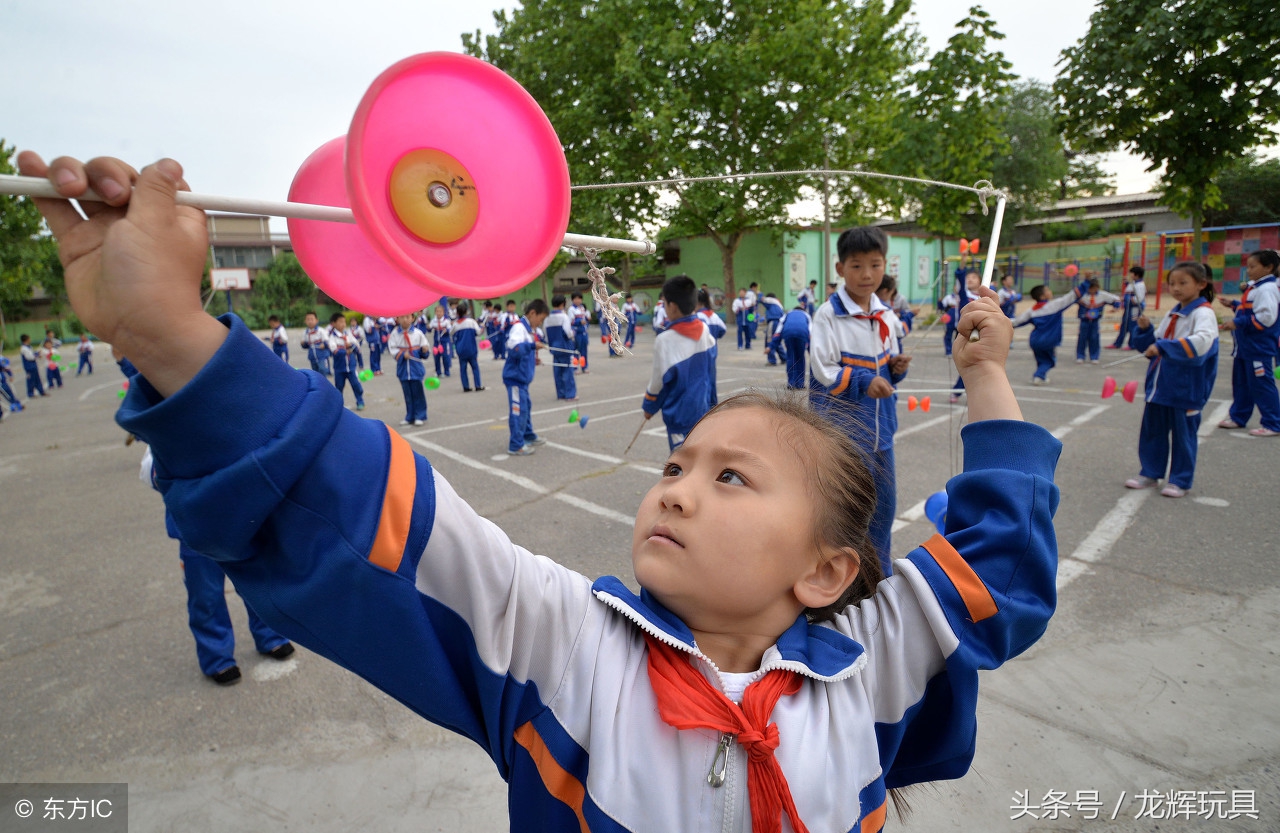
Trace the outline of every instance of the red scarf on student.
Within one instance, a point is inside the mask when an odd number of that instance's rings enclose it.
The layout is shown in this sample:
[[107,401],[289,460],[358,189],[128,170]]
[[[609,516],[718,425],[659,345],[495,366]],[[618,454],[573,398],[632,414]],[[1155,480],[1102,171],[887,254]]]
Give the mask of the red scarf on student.
[[880,340],[882,344],[889,339],[890,333],[890,327],[884,319],[883,314],[886,310],[876,310],[875,312],[869,313],[859,311],[854,313],[853,317],[860,319],[872,319],[878,324]]
[[741,706],[736,705],[692,666],[686,653],[646,635],[649,649],[648,656],[649,679],[657,697],[659,712],[666,723],[677,729],[707,728],[734,735],[748,752],[748,790],[754,833],[780,833],[782,812],[786,813],[796,833],[809,833],[797,813],[786,779],[773,753],[780,743],[777,725],[767,722],[780,697],[800,691],[801,677],[793,672],[775,669],[746,688]]

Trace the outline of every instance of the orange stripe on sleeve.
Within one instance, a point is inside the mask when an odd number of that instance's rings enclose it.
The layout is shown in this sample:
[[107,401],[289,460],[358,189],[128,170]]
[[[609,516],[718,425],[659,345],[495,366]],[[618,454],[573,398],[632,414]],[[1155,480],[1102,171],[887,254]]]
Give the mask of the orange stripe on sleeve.
[[577,816],[580,829],[584,833],[590,833],[590,829],[583,813],[582,806],[585,799],[585,788],[581,781],[574,777],[557,762],[530,721],[518,727],[513,736],[516,742],[530,754],[547,790],[552,796],[566,804]]
[[873,361],[851,357],[842,357],[841,361],[844,366],[853,366],[876,370],[878,367],[877,363]]
[[944,571],[959,593],[973,622],[979,622],[994,615],[998,612],[995,602],[986,586],[972,568],[941,534],[936,534],[922,546],[934,559]]
[[1179,339],[1179,342],[1182,346],[1188,358],[1194,358],[1195,354],[1193,349],[1187,339]]
[[876,809],[864,816],[860,823],[860,833],[877,833],[882,830],[885,824],[887,815],[887,800]]
[[842,394],[849,386],[852,374],[850,368],[846,368],[841,372],[840,380],[836,387],[831,390],[831,395],[838,396]]
[[369,555],[369,562],[395,573],[401,563],[409,532],[416,487],[416,467],[413,453],[407,441],[388,427],[390,442],[390,458],[386,489],[383,501],[378,530]]

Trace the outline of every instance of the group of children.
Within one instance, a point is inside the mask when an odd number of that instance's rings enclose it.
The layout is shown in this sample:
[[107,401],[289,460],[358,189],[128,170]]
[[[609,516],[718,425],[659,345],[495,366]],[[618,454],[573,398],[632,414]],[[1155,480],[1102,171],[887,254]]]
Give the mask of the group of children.
[[[59,351],[63,348],[63,343],[50,328],[40,346],[35,346],[29,334],[23,334],[19,337],[20,345],[19,353],[26,379],[27,399],[46,396],[55,389],[63,387],[62,369],[69,366],[64,361]],[[26,408],[14,390],[15,376],[9,358],[0,354],[0,419],[3,419],[3,405],[7,402],[11,414],[22,411]],[[94,344],[87,334],[82,333],[77,344],[78,360],[76,376],[92,375]],[[41,378],[41,365],[44,365],[44,379]]]

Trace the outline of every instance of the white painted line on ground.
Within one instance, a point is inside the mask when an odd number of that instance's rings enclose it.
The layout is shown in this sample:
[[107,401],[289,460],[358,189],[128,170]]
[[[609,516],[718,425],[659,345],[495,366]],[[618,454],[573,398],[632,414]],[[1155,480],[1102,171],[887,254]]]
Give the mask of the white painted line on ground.
[[1138,510],[1154,491],[1153,489],[1130,490],[1119,499],[1115,505],[1097,524],[1070,556],[1060,560],[1057,582],[1059,592],[1077,577],[1089,569],[1089,565],[1094,564],[1106,557],[1120,537],[1133,521]]
[[1221,403],[1214,411],[1212,415],[1208,416],[1202,423],[1198,431],[1198,437],[1202,439],[1208,437],[1217,427],[1218,423],[1225,419],[1228,415],[1232,403],[1229,399]]
[[612,464],[617,466],[626,462],[620,458],[589,451],[558,443],[547,441],[546,447],[558,449],[566,452]]
[[403,435],[409,438],[418,437],[440,432],[495,423],[499,421],[496,417],[491,419],[481,420],[472,422],[449,425],[415,432],[411,434]]
[[[638,411],[625,411],[619,413],[597,416],[584,414],[580,415],[589,417],[588,427],[595,423],[623,417],[632,416],[639,419]],[[570,428],[580,428],[579,422],[570,423],[562,423],[552,426],[538,429],[538,434]]]
[[491,466],[419,437],[412,436],[406,438],[438,455],[445,457],[472,468],[498,477],[539,495],[549,495],[555,499],[605,518],[629,525],[634,525],[634,518],[595,503],[562,492],[552,493],[542,485],[528,478]]
[[1052,436],[1060,440],[1076,428],[1091,420],[1095,417],[1109,409],[1111,405],[1096,405],[1089,410],[1073,419],[1068,424],[1059,427],[1050,432]]
[[1204,496],[1198,496],[1191,499],[1198,504],[1221,508],[1226,507],[1230,505],[1229,501],[1223,499]]
[[900,519],[911,522],[924,518],[927,499],[920,501],[908,509],[899,516]]
[[632,468],[636,470],[650,474],[661,476],[664,473],[662,469],[646,466],[639,464],[629,464],[629,468]]
[[100,390],[122,384],[126,380],[122,378],[118,381],[105,383],[93,386],[87,389],[78,397],[78,401],[83,402],[92,394]]

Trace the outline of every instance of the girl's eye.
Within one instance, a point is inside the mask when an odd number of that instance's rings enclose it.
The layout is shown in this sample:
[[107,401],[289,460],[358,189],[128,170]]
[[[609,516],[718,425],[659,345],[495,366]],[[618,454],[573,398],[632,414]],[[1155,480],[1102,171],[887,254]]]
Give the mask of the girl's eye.
[[719,475],[718,482],[734,485],[745,485],[744,479],[735,471],[726,469]]
[[682,472],[679,466],[673,463],[667,463],[663,469],[663,477],[672,477],[680,475]]

